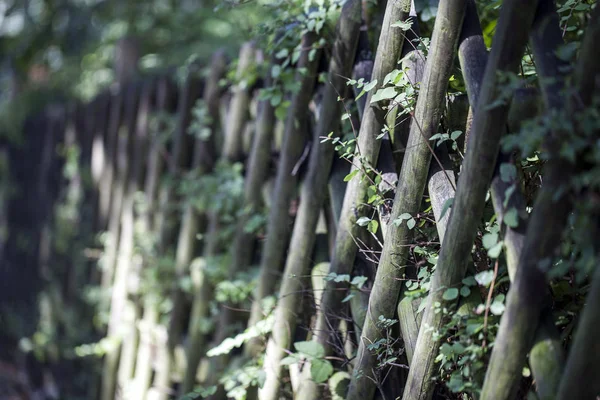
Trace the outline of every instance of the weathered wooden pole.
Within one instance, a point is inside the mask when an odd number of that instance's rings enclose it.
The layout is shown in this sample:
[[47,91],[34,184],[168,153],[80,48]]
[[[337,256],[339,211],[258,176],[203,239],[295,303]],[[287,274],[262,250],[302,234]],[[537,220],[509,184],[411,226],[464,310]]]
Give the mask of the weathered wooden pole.
[[446,290],[459,284],[464,275],[469,259],[476,230],[483,212],[485,196],[495,167],[500,141],[508,113],[509,102],[494,108],[481,106],[491,103],[498,95],[497,75],[499,71],[514,72],[522,55],[536,7],[536,2],[507,1],[503,4],[492,51],[487,64],[478,102],[480,109],[475,113],[471,135],[468,144],[446,233],[435,272],[433,276],[420,330],[404,394],[404,399],[427,399],[431,397],[434,386],[432,379],[435,369],[434,360],[437,355],[440,339],[433,336],[443,322],[442,313],[436,313],[435,303],[454,305],[453,301],[444,300],[443,295]]
[[[431,146],[428,141],[437,130],[442,111],[445,105],[445,94],[464,13],[464,1],[441,1],[434,28],[430,52],[427,59],[404,157],[390,219],[394,222],[401,213],[409,213],[414,216],[419,211],[422,197],[427,181],[431,156]],[[368,345],[380,339],[383,332],[377,325],[378,318],[394,318],[398,300],[403,284],[404,267],[407,263],[412,232],[405,221],[396,227],[394,223],[389,225],[376,276],[369,301],[369,306],[359,346],[355,368],[358,373],[353,376],[349,388],[348,399],[372,398],[376,388],[381,386],[381,380],[376,370],[376,355],[367,349]]]
[[[334,155],[334,147],[332,143],[321,143],[323,137],[328,136],[330,132],[334,132],[334,137],[340,137],[339,122],[342,112],[342,106],[338,100],[339,94],[346,92],[346,81],[344,77],[350,75],[357,46],[360,25],[361,7],[360,0],[349,0],[344,6],[337,27],[337,32],[329,65],[328,79],[324,90],[319,120],[313,135],[307,175],[302,186],[300,197],[300,204],[292,235],[279,295],[279,299],[275,312],[275,322],[271,338],[268,343],[265,364],[267,379],[260,393],[260,398],[277,398],[283,366],[279,363],[291,345],[303,296],[302,289],[308,286],[305,277],[310,276],[311,258],[315,241],[317,224],[325,199],[326,189]],[[308,399],[310,395],[300,388],[297,397]],[[310,385],[311,381],[305,379],[302,383]]]

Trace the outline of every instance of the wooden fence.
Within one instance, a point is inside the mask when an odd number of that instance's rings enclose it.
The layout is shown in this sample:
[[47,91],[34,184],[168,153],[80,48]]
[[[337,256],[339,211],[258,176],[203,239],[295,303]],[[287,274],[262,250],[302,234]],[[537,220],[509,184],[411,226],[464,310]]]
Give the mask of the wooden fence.
[[[4,299],[23,312],[38,312],[49,341],[64,335],[98,341],[96,345],[79,343],[78,355],[103,354],[101,382],[62,382],[61,386],[93,398],[165,399],[192,392],[197,384],[213,389],[212,398],[226,398],[228,388],[219,382],[227,369],[265,353],[261,389],[248,382],[248,398],[275,400],[290,387],[296,399],[322,398],[324,387],[314,373],[331,368],[359,372],[345,378],[349,383],[347,399],[371,399],[377,389],[389,398],[424,399],[431,396],[439,338],[423,326],[441,328],[442,316],[434,304],[448,304],[470,265],[472,247],[490,183],[494,210],[501,221],[507,209],[518,211],[519,225],[505,227],[504,241],[507,269],[520,293],[532,285],[544,292],[545,280],[521,268],[549,254],[549,242],[537,245],[535,234],[549,225],[533,213],[528,230],[522,192],[506,190],[519,184],[502,178],[498,166],[512,157],[499,151],[499,139],[506,129],[533,115],[540,96],[555,102],[555,85],[516,93],[512,111],[506,103],[487,108],[498,96],[497,73],[514,71],[529,37],[541,76],[562,77],[547,53],[561,44],[554,8],[536,8],[536,2],[504,1],[491,54],[485,49],[474,1],[441,0],[427,58],[417,48],[418,26],[402,30],[397,25],[410,19],[410,1],[388,1],[375,58],[368,57],[369,40],[361,29],[361,1],[349,0],[344,5],[330,54],[320,51],[314,31],[303,35],[294,75],[295,90],[280,97],[261,97],[259,89],[279,84],[270,72],[283,61],[266,57],[254,42],[241,47],[234,78],[227,81],[228,59],[218,51],[208,63],[190,63],[180,83],[169,74],[134,78],[111,87],[87,104],[53,105],[27,120],[23,144],[0,148],[0,166],[19,191],[0,193],[1,216],[11,234],[0,242]],[[552,321],[540,324],[542,301],[510,297],[496,345],[506,351],[512,371],[501,365],[495,350],[481,398],[510,398],[519,382],[523,360],[531,344],[546,343],[544,355],[531,351],[530,363],[539,394],[558,392],[564,356]],[[415,220],[424,217],[422,202],[428,193],[441,250],[424,309],[410,297],[402,297],[406,281],[419,273],[411,263]],[[348,79],[385,83],[401,58],[406,90],[419,90],[415,104],[379,103],[375,90],[353,92]],[[458,185],[448,151],[429,139],[442,128],[443,132],[463,131],[469,136],[468,148],[458,141],[464,155]],[[83,356],[64,363],[59,347],[44,347],[40,375],[67,375],[89,365]],[[468,96],[447,96],[447,87],[457,52]],[[370,345],[390,336],[403,338],[388,344],[390,353],[399,359],[380,369],[381,357]],[[283,367],[296,342],[317,350],[305,363]],[[518,354],[510,350],[508,320],[525,327]],[[43,379],[18,385],[52,393],[53,386]],[[475,291],[462,301],[468,308],[483,301]],[[553,216],[564,219],[571,208],[567,203]],[[256,271],[255,288],[242,277]],[[398,318],[398,326],[384,328],[382,322]],[[317,80],[323,65],[327,65],[326,79]],[[30,299],[41,299],[39,310]],[[283,115],[281,102],[290,102]]]

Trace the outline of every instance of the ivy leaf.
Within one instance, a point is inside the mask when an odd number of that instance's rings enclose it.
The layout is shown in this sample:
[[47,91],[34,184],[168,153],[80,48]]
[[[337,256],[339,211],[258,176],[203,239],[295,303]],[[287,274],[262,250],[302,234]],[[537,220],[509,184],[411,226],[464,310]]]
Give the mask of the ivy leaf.
[[316,359],[324,357],[325,353],[323,346],[319,343],[315,341],[302,341],[294,343],[294,346],[297,351],[307,356],[316,358]]
[[316,359],[312,361],[310,370],[312,379],[317,383],[322,383],[326,381],[331,376],[334,371],[332,364],[327,360],[320,359]]
[[457,298],[459,294],[459,290],[456,288],[449,288],[444,292],[442,297],[443,297],[444,300],[453,300]]
[[415,227],[416,223],[415,219],[412,218],[407,221],[407,227],[412,230]]

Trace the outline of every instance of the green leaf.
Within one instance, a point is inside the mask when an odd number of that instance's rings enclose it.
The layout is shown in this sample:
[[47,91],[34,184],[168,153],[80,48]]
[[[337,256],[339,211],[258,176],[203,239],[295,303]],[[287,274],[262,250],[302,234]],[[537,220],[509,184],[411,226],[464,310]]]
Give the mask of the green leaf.
[[445,215],[448,210],[452,207],[454,199],[454,197],[450,198],[449,198],[445,201],[440,214],[440,219],[442,219]]
[[497,259],[501,253],[503,248],[503,242],[501,241],[499,242],[491,248],[489,249],[487,253],[489,257],[493,259]]
[[416,312],[418,314],[424,310],[427,304],[427,298],[425,297],[423,298],[422,298],[418,308]]
[[439,143],[443,143],[444,141],[449,139],[449,138],[448,134],[444,133],[437,133],[433,135],[428,139],[431,141],[439,140]]
[[572,42],[563,45],[558,48],[555,52],[556,56],[560,59],[564,61],[568,61],[572,59],[576,52],[579,46],[579,42]]
[[359,100],[365,93],[368,93],[363,89],[359,94],[359,95],[355,97],[355,101]]
[[271,76],[274,78],[276,78],[280,76],[281,74],[281,66],[277,65],[273,65],[271,71]]
[[505,190],[504,196],[503,207],[506,208],[511,197],[516,190],[516,188],[517,188],[515,184],[513,184]]
[[270,103],[273,107],[277,107],[282,101],[282,97],[281,93],[275,93],[270,99]]
[[280,365],[291,365],[296,363],[299,362],[300,358],[296,355],[291,355],[289,356],[284,358],[280,361]]
[[344,182],[348,182],[349,181],[356,175],[361,171],[358,169],[356,169],[352,171],[347,175],[345,176],[344,181]]
[[475,286],[478,284],[473,276],[469,276],[465,278],[462,281],[463,284],[469,286]]
[[348,274],[337,274],[334,272],[330,272],[325,278],[325,280],[329,281],[342,282],[349,282],[350,280],[350,275]]
[[402,224],[403,221],[407,220],[412,219],[412,215],[409,213],[403,213],[397,218],[393,221],[394,225],[398,226]]
[[442,297],[443,297],[444,300],[453,300],[457,298],[459,294],[459,290],[456,288],[449,288],[444,292]]
[[396,69],[386,75],[385,79],[384,77],[383,86],[384,86],[391,82],[394,82],[398,76],[403,71]]
[[461,136],[463,132],[461,131],[453,131],[450,135],[451,140],[455,141]]
[[275,113],[278,120],[284,121],[287,115],[288,109],[290,103],[289,101],[285,101],[277,107]]
[[482,243],[485,249],[489,249],[496,245],[498,241],[498,234],[496,233],[487,233],[483,236],[482,241]]
[[317,383],[322,383],[326,381],[334,373],[334,369],[331,363],[327,360],[320,359],[316,359],[312,361],[310,370],[312,379]]
[[404,31],[408,31],[411,28],[412,24],[412,19],[407,19],[409,20],[403,21],[401,20],[392,24],[391,27],[397,27]]
[[335,282],[349,282],[350,280],[350,275],[348,274],[339,274],[335,276],[334,279]]
[[491,270],[487,270],[479,273],[475,275],[475,279],[479,285],[487,287],[492,281],[494,276],[494,272]]
[[469,287],[467,286],[462,286],[460,290],[460,295],[463,297],[468,297],[470,295],[471,291]]
[[380,89],[372,96],[370,104],[375,103],[379,101],[386,100],[393,98],[397,95],[396,90],[394,87],[387,87],[383,89]]
[[407,221],[407,227],[412,230],[415,227],[416,223],[415,219],[412,218]]
[[514,207],[510,209],[504,214],[503,221],[508,227],[515,228],[519,225],[518,220],[518,214],[517,210]]
[[509,183],[515,180],[517,175],[517,171],[516,166],[510,163],[504,163],[500,165],[500,174],[501,180],[507,183]]
[[499,302],[493,302],[490,306],[490,310],[493,314],[498,316],[503,314],[505,307],[503,303]]
[[440,354],[442,354],[446,356],[451,356],[453,352],[452,347],[451,345],[447,343],[443,343],[440,347]]
[[347,295],[342,301],[342,303],[348,302],[350,300],[355,296],[355,293],[351,293]]
[[315,341],[303,341],[294,343],[295,349],[299,352],[310,357],[319,358],[324,357],[325,353],[323,346],[319,343]]
[[377,79],[374,80],[366,84],[365,85],[363,89],[366,93],[367,92],[373,89],[377,84]]
[[365,276],[355,276],[350,283],[359,289],[367,282],[368,278]]
[[288,49],[284,49],[286,48],[282,49],[275,54],[275,57],[278,59],[282,59],[288,56],[289,54],[289,53]]
[[368,225],[368,229],[370,232],[375,234],[377,231],[379,225],[378,221],[374,220],[371,220]]
[[370,197],[369,198],[367,202],[369,204],[373,203],[375,201],[380,197],[379,194],[375,194]]
[[299,48],[295,48],[292,54],[292,63],[296,63],[300,57],[301,53],[301,50]]
[[365,226],[369,224],[371,220],[370,218],[366,217],[360,217],[356,222],[357,225],[361,226]]

